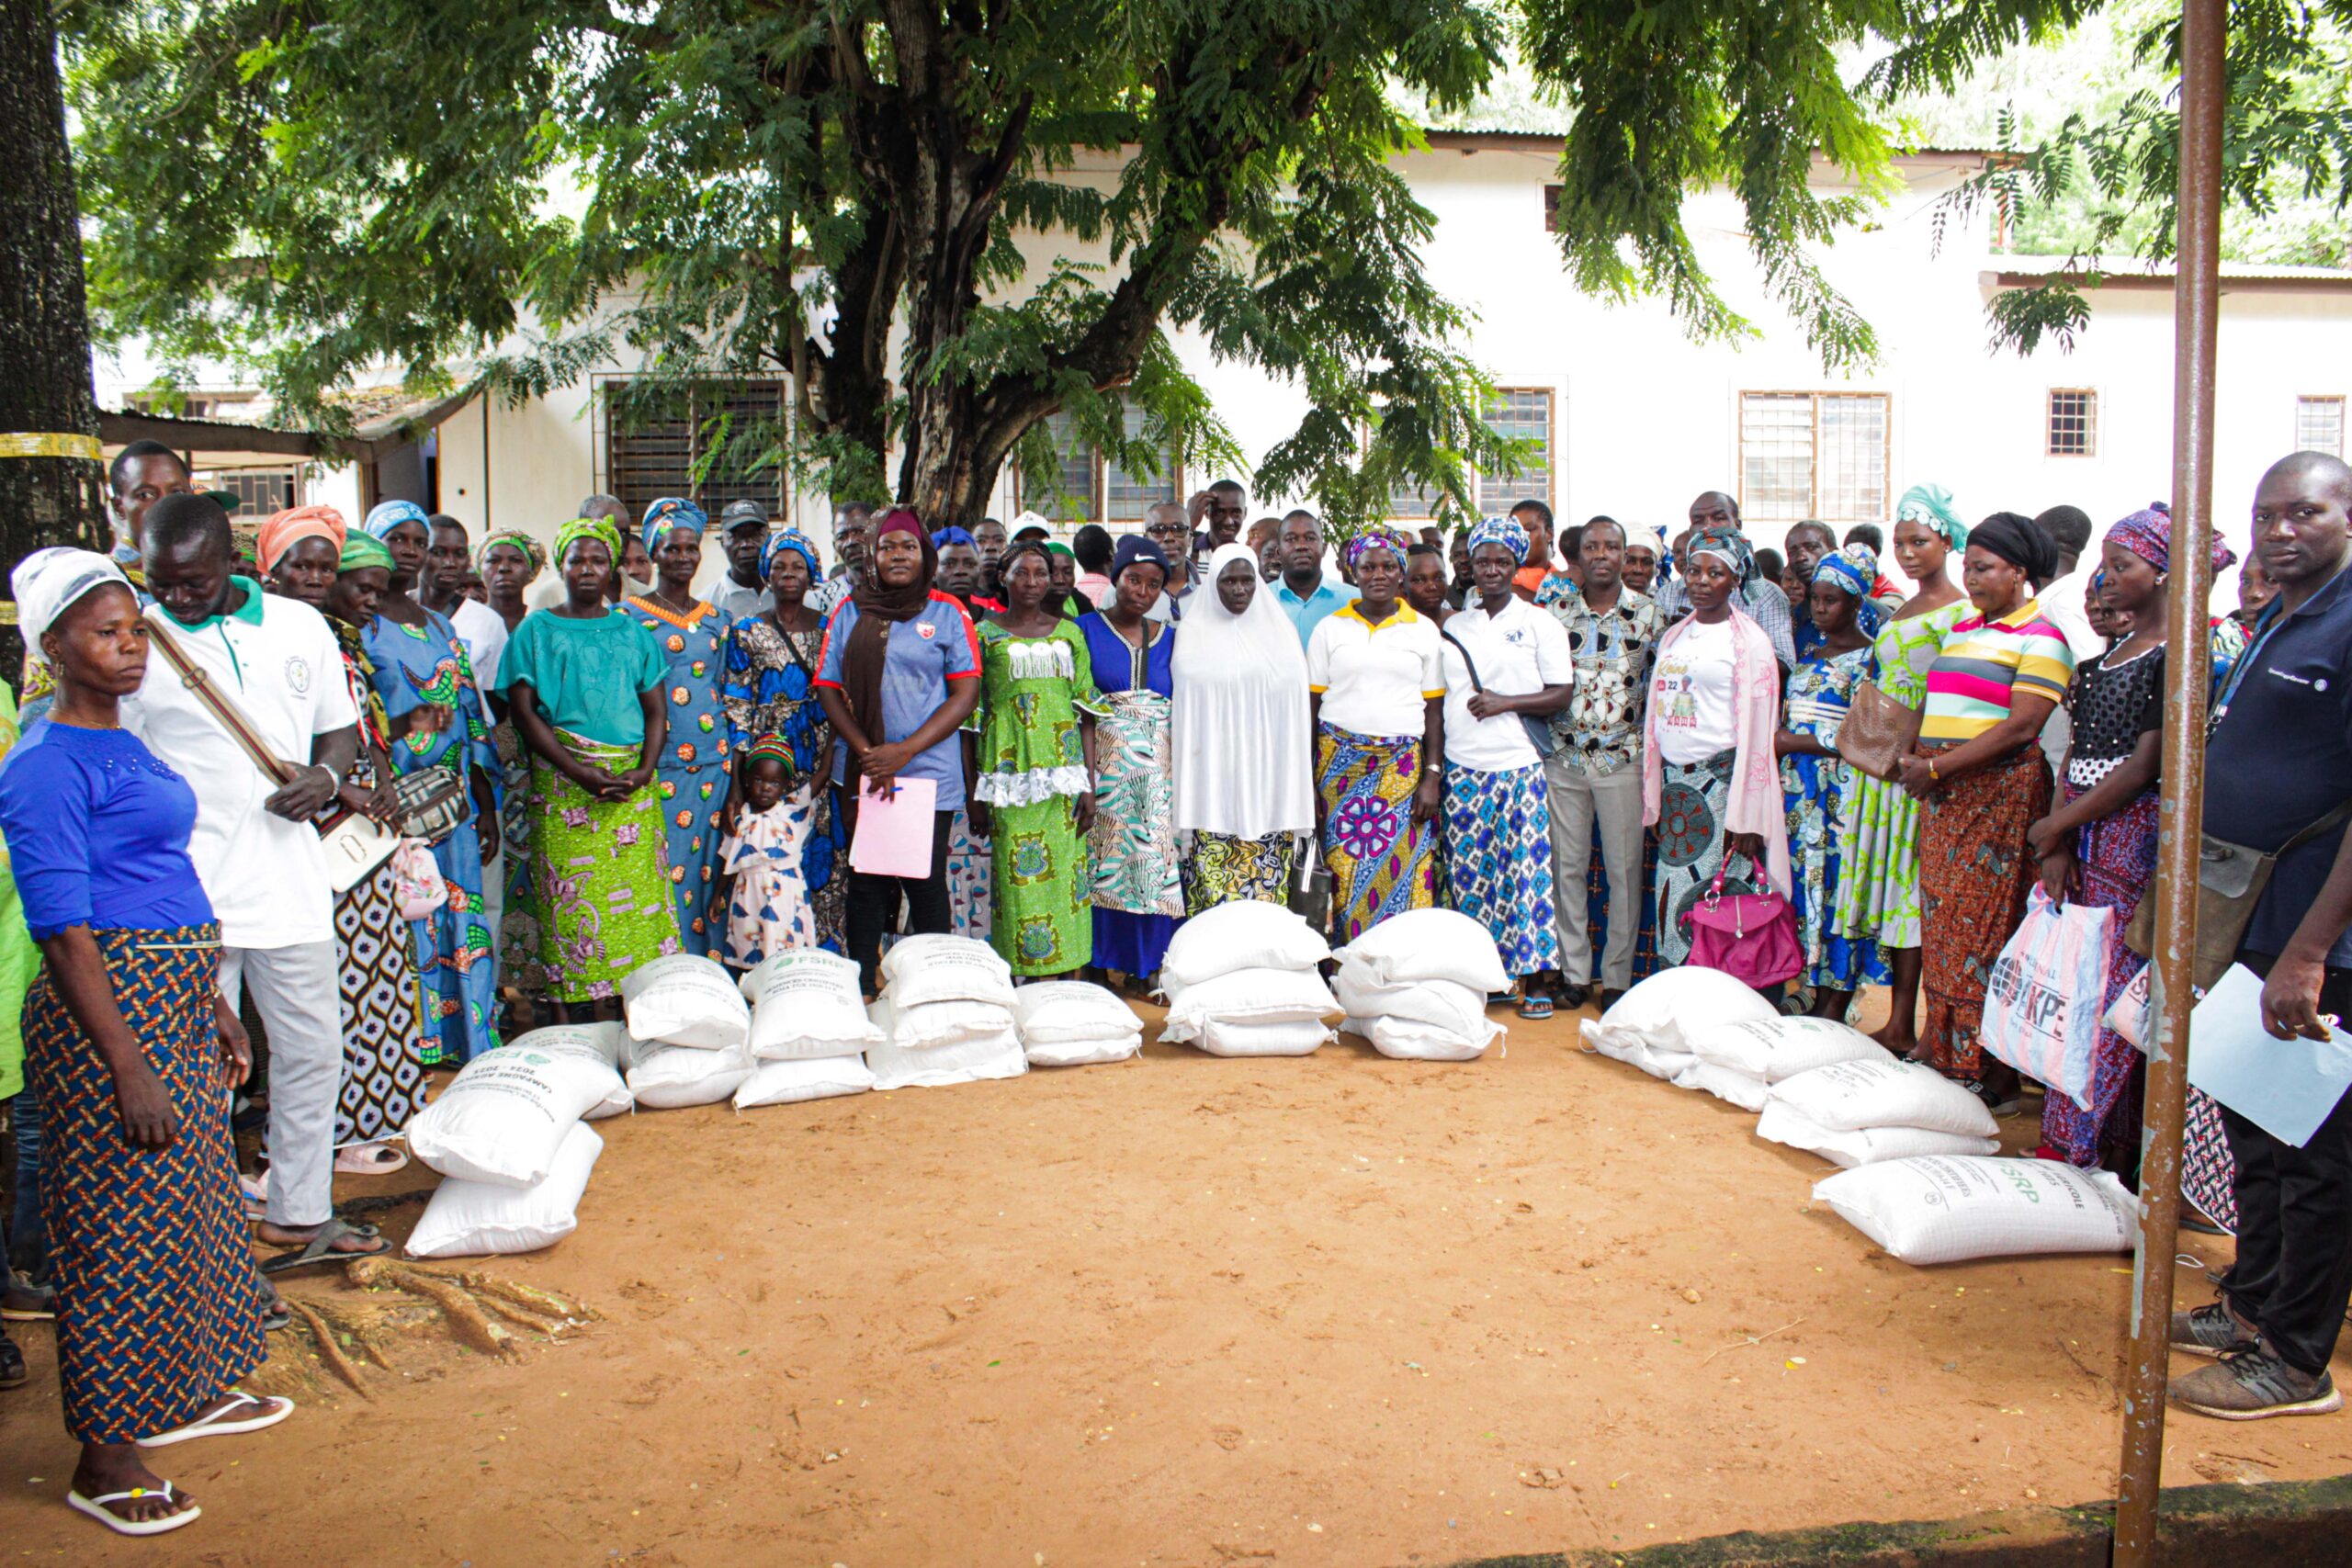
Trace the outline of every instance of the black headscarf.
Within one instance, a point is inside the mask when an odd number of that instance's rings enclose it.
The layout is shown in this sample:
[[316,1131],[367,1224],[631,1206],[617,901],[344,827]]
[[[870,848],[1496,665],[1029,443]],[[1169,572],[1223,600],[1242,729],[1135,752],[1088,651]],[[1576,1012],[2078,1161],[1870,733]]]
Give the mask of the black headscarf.
[[1967,545],[1981,547],[2023,570],[2038,592],[2057,576],[2058,554],[2056,544],[2030,519],[2017,513],[2003,512],[1989,515],[1967,533]]
[[910,621],[929,604],[937,570],[937,548],[912,512],[898,508],[876,525],[872,546],[876,554],[882,538],[890,533],[908,532],[919,541],[922,560],[912,582],[894,588],[881,583],[877,561],[860,573],[851,600],[860,613],[842,651],[842,689],[850,711],[872,744],[882,744],[886,739],[880,694],[890,624]]

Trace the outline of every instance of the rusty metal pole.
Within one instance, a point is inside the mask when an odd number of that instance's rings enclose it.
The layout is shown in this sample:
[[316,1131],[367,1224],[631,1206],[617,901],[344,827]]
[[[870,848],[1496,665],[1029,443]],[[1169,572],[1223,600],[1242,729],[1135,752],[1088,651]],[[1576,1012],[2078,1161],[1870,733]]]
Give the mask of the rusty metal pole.
[[2123,1448],[2111,1562],[2118,1568],[2153,1568],[2155,1549],[2173,1302],[2196,912],[2210,660],[2207,607],[2211,587],[2220,205],[2226,23],[2225,0],[2184,0],[2177,256],[2172,570],[2169,585],[2165,732],[2163,738],[2154,995],[2154,1036],[2147,1067],[2132,1354],[2123,1408]]

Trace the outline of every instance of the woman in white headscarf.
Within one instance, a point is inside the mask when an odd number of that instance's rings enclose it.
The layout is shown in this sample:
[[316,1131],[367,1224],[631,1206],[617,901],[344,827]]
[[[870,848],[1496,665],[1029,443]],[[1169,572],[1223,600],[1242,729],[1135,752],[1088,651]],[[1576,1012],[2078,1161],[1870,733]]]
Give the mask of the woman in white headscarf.
[[1206,571],[1209,591],[1192,597],[1173,655],[1174,822],[1192,838],[1182,876],[1188,915],[1236,899],[1284,903],[1299,836],[1314,829],[1313,771],[1308,750],[1309,698],[1305,658],[1296,631],[1259,577],[1256,559],[1247,546],[1237,542],[1217,548]]

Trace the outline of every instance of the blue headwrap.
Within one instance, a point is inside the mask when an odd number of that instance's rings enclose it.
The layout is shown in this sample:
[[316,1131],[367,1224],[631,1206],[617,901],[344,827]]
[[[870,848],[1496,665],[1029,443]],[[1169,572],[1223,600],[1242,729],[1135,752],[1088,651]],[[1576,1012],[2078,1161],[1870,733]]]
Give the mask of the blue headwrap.
[[770,533],[763,543],[760,558],[760,570],[763,582],[771,575],[773,561],[779,552],[788,550],[800,556],[807,564],[812,584],[822,581],[823,571],[815,543],[805,534],[794,528]]
[[1826,581],[1858,600],[1857,622],[1864,635],[1874,637],[1883,620],[1883,614],[1869,596],[1877,576],[1875,558],[1865,547],[1856,545],[1825,555],[1815,570],[1814,582]]
[[1950,548],[1958,550],[1965,547],[1971,531],[1954,510],[1951,492],[1939,485],[1930,483],[1913,486],[1904,493],[1894,513],[1897,521],[1908,520],[1922,523],[1942,536]]
[[650,556],[656,552],[663,536],[673,528],[690,528],[698,535],[707,530],[708,519],[705,511],[690,500],[673,497],[658,498],[648,505],[640,524],[640,541]]
[[414,502],[404,501],[388,501],[379,503],[368,513],[362,525],[367,534],[381,542],[398,526],[413,522],[430,533],[430,516],[424,510]]
[[935,550],[943,549],[952,545],[968,546],[978,549],[976,538],[969,531],[959,526],[950,525],[933,532],[932,541]]
[[1518,563],[1525,564],[1531,544],[1530,533],[1514,516],[1486,516],[1471,528],[1467,542],[1469,549],[1474,553],[1484,545],[1496,544],[1502,545]]
[[1401,566],[1412,542],[1410,537],[1399,530],[1382,523],[1372,523],[1361,526],[1351,536],[1345,547],[1345,559],[1351,570],[1366,553],[1377,549],[1393,553]]

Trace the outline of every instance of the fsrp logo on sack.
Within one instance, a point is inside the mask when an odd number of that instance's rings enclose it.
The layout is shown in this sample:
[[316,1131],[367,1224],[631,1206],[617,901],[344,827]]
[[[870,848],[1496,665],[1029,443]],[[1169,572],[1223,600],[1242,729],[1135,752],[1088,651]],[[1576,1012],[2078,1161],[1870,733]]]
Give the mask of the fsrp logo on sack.
[[2005,955],[1996,961],[1987,979],[1987,999],[2014,1010],[2015,1021],[2046,1039],[2064,1040],[2069,1000],[2064,993],[2035,980],[2026,967]]

